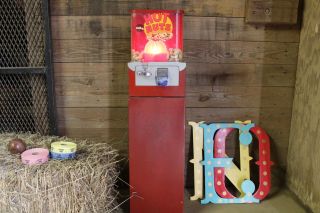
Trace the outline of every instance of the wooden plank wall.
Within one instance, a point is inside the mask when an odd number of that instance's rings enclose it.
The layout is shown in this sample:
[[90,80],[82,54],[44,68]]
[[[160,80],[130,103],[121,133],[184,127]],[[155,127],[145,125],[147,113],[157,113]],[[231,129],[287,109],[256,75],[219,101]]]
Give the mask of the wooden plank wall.
[[320,135],[320,79],[320,22],[320,2],[317,0],[305,0],[302,30],[301,33],[301,40],[299,54],[297,77],[293,108],[291,128],[289,152],[288,157],[288,166],[287,183],[290,189],[295,192],[302,201],[311,208],[312,212],[320,212],[320,187],[319,183],[320,169],[320,154],[319,156],[320,145],[319,141]]
[[[54,0],[51,4],[54,57],[59,134],[78,138],[114,139],[123,154],[127,154],[127,102],[128,98],[127,75],[127,63],[130,59],[130,21],[129,10],[135,8],[168,9],[184,9],[186,17],[184,23],[185,28],[184,37],[185,50],[184,54],[187,65],[187,121],[201,121],[232,122],[236,119],[245,120],[250,119],[264,127],[272,137],[274,153],[273,160],[284,169],[286,161],[291,115],[291,109],[295,79],[299,39],[299,31],[297,27],[269,27],[245,24],[244,20],[245,8],[245,0],[189,0],[179,1],[165,0],[161,1],[121,0]],[[186,156],[190,155],[190,129],[187,125],[186,142]],[[285,0],[290,4],[294,0]]]

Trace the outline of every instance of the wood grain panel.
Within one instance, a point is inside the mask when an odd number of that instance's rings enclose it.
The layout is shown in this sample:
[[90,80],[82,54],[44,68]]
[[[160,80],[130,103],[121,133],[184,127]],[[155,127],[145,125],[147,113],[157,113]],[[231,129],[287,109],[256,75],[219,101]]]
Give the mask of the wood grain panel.
[[[126,94],[128,90],[128,71],[124,64],[113,64],[55,64],[55,71],[56,69],[55,80],[56,90],[58,95],[62,95],[67,94],[72,95],[81,93],[86,94],[90,94],[89,93],[99,95],[112,94]],[[88,93],[84,92],[88,90]]]
[[54,66],[56,72],[55,75],[55,80],[56,102],[58,107],[98,107],[96,106],[105,107],[127,107],[128,99],[128,78],[126,64],[122,63],[98,63],[100,64],[92,63],[56,63]]
[[[296,64],[298,45],[297,43],[251,42],[233,41],[210,41],[186,40],[184,54],[186,62],[203,63],[248,63],[271,64]],[[126,62],[130,61],[130,41],[125,39],[90,39],[86,40],[54,40],[54,62],[69,62],[73,63],[82,62]]]
[[281,28],[274,26],[252,25],[245,23],[243,18],[235,18],[213,17],[186,17],[184,23],[184,38],[187,39],[212,40],[229,40],[252,41],[260,41],[295,42],[299,42],[299,29],[295,26],[289,26]]
[[296,88],[293,108],[291,128],[290,141],[288,160],[287,179],[289,187],[304,203],[311,208],[312,212],[319,212],[320,208],[320,187],[319,183],[320,169],[320,157],[319,153],[320,147],[319,139],[320,135],[320,123],[319,119],[320,113],[320,59],[320,26],[319,22],[320,18],[320,2],[316,0],[306,0],[301,35],[301,39],[298,64]]
[[[292,102],[292,97],[294,77],[294,66],[290,66],[268,65],[267,68],[257,65],[217,65],[199,66],[199,64],[189,64],[187,71],[187,107],[254,107],[287,107],[288,103]],[[116,63],[117,64],[105,63],[97,64],[75,63],[55,63],[56,77],[56,84],[57,106],[62,107],[126,107],[128,95],[127,76],[127,71],[126,64]]]
[[187,63],[187,85],[194,86],[262,86],[281,86],[294,87],[295,81],[296,65],[275,65],[253,64],[219,64],[197,63]]
[[[141,8],[172,9],[185,9],[184,30],[184,46],[187,65],[187,120],[215,122],[232,122],[236,119],[244,120],[251,119],[266,129],[272,139],[272,158],[280,168],[285,168],[291,117],[291,107],[296,70],[296,64],[299,42],[299,29],[295,27],[282,27],[245,24],[245,0],[208,0],[198,1],[192,0],[162,1],[120,0],[56,0],[51,2],[54,61],[56,88],[56,98],[58,109],[58,134],[76,138],[89,138],[98,141],[109,141],[118,149],[123,156],[127,155],[128,130],[127,119],[128,88],[127,83],[127,64],[130,60],[130,9]],[[186,166],[190,150],[191,129],[186,125]]]
[[59,126],[63,128],[71,127],[74,128],[84,128],[82,129],[91,128],[95,128],[99,129],[101,128],[105,129],[110,128],[114,129],[115,128],[123,129],[124,128],[128,128],[128,118],[127,114],[128,108],[96,108],[92,109],[82,108],[58,108],[58,121],[61,121]]
[[284,43],[262,42],[253,42],[231,41],[197,41],[197,42],[189,40],[185,42],[185,50],[184,55],[187,62],[193,62],[214,63],[248,63],[271,64],[296,64],[298,45],[297,43]]
[[81,39],[104,38],[125,38],[130,39],[131,37],[130,21],[131,17],[129,16],[51,16],[52,30],[52,39]]
[[103,62],[130,62],[130,41],[127,39],[87,39],[85,40],[53,40],[53,58],[54,62],[67,62],[71,63],[82,62],[86,63]]
[[[108,80],[107,76],[115,76],[119,75],[123,77],[124,79],[127,75],[128,70],[127,65],[127,63],[54,63],[55,77],[86,77],[101,78],[99,77],[106,78],[106,80]],[[290,72],[290,69],[285,69],[286,71],[284,72]],[[111,81],[113,80],[112,78]]]
[[191,0],[155,0],[151,1],[131,0],[120,0],[122,1],[114,0],[56,0],[51,2],[51,14],[54,15],[102,15],[128,15],[132,9],[142,8],[147,9],[171,9],[169,10],[183,9],[188,16],[215,16],[238,17],[244,17],[245,7],[245,0],[203,0],[199,1]]
[[[287,87],[242,87],[204,86],[191,87],[187,87],[186,101],[187,99],[187,107],[259,107],[286,107],[292,102],[293,94],[293,88]],[[108,85],[105,79],[93,80],[89,77],[81,78],[72,78],[56,79],[56,91],[57,107],[126,107],[128,99],[127,90],[127,85],[125,84],[121,87],[117,87],[118,90],[113,90],[112,85]]]
[[85,139],[88,138],[95,140],[95,142],[107,141],[115,148],[119,150],[121,155],[127,155],[128,128],[127,130],[128,117],[127,108],[57,108],[58,135],[65,135],[69,137]]
[[224,87],[216,86],[212,87],[208,86],[188,87],[187,90],[186,101],[187,99],[187,107],[192,107],[196,108],[203,107],[288,107],[288,103],[292,103],[293,95],[293,88],[285,87]]
[[247,0],[246,5],[246,22],[251,23],[274,24],[296,24],[298,17],[298,12],[299,0]]
[[[186,72],[187,76],[187,85],[192,86],[278,86],[293,87],[295,83],[296,65],[270,65],[248,64],[214,64],[192,63],[188,63]],[[122,85],[127,84],[127,71],[128,73],[127,63],[54,63],[55,77],[89,77],[93,80],[97,78],[104,79],[118,85]]]
[[90,95],[84,95],[78,96],[80,95],[66,96],[67,95],[62,96],[56,95],[56,103],[57,107],[126,107],[128,104],[128,95],[126,94],[118,94],[116,95],[102,95],[98,96]]
[[[283,28],[258,25],[253,25],[245,24],[243,18],[206,17],[185,17],[184,22],[184,39],[205,40],[230,40],[253,41],[267,41],[290,42],[299,42],[299,31],[296,26]],[[125,38],[130,39],[130,16],[53,16],[51,20],[52,22],[52,27],[53,39],[87,39],[102,38],[106,39],[111,38]]]
[[[66,135],[70,137],[83,138],[87,137],[94,138],[98,141],[108,139],[113,139],[115,142],[120,141],[126,144],[127,140],[127,108],[58,108],[59,134]],[[274,152],[281,150],[281,153],[276,153],[274,160],[280,165],[285,165],[286,153],[288,143],[287,143],[289,135],[286,127],[290,124],[291,108],[279,108],[275,109],[261,108],[188,108],[186,121],[198,121],[205,120],[208,122],[232,122],[236,119],[245,120],[250,119],[256,123],[261,125],[268,133],[272,139],[272,145],[274,149]],[[186,138],[186,150],[189,149],[191,134],[191,129],[187,125]],[[119,147],[126,148],[125,144]],[[188,155],[189,151],[185,153]]]
[[[187,121],[193,120],[196,121],[206,120],[208,122],[232,122],[236,119],[243,120],[251,119],[258,124],[267,126],[265,130],[272,130],[270,134],[272,136],[275,132],[278,137],[287,137],[289,134],[282,132],[290,122],[288,122],[288,118],[290,118],[291,110],[290,108],[279,108],[275,109],[265,108],[230,108],[227,107],[223,108],[187,108]],[[127,128],[127,108],[58,108],[58,119],[60,122],[60,128],[90,129],[94,128],[103,129]]]
[[[205,120],[208,122],[234,122],[234,120],[251,120],[256,123],[265,126],[265,128],[271,136],[284,137],[290,136],[287,131],[283,132],[290,123],[291,109],[289,108],[231,108],[225,107],[223,108],[187,108],[187,121],[198,121]],[[106,129],[127,128],[127,108],[58,108],[58,115],[59,127],[66,129],[91,129],[95,128],[100,129]],[[86,123],[83,126],[82,122]]]

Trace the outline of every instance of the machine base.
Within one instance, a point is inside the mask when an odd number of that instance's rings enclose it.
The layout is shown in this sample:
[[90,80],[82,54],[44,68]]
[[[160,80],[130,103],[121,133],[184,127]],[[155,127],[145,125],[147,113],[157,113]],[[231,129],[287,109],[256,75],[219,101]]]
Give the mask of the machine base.
[[131,195],[135,195],[130,201],[130,213],[183,213],[184,187],[185,135],[185,100],[183,97],[179,98],[139,97],[131,97],[129,100],[129,149],[130,175]]

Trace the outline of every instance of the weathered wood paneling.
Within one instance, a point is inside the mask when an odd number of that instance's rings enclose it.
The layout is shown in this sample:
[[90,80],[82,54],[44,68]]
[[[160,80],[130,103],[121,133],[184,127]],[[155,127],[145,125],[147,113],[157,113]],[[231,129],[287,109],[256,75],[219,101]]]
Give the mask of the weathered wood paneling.
[[275,27],[271,27],[260,25],[251,25],[245,24],[243,18],[210,17],[186,17],[184,23],[184,35],[186,39],[214,40],[230,40],[253,41],[267,41],[290,42],[299,42],[299,32],[296,26],[280,28]]
[[108,129],[108,128],[112,129],[117,128],[119,129],[128,128],[127,121],[128,117],[127,112],[127,108],[93,108],[89,109],[85,108],[58,108],[58,113],[59,115],[58,120],[62,122],[59,125],[59,127],[63,127],[82,128],[86,129],[87,128]]
[[[276,65],[254,64],[214,64],[192,63],[188,63],[187,84],[191,86],[265,86],[288,87],[294,87],[295,81],[296,65]],[[120,85],[127,85],[127,63],[54,63],[55,75],[58,79],[66,77],[89,77],[94,80],[99,78],[106,79],[117,87]]]
[[[125,144],[117,144],[117,148],[121,149],[121,151],[125,154],[127,141],[127,120],[128,116],[127,112],[127,108],[58,108],[58,112],[59,130],[71,137],[81,138],[110,139],[116,139],[115,143],[120,140]],[[289,134],[287,128],[290,124],[291,108],[229,108],[226,107],[222,108],[187,108],[187,120],[205,120],[209,122],[233,122],[235,117],[244,120],[251,119],[265,128],[268,132],[272,140],[272,147],[276,149],[274,151],[273,159],[278,165],[283,166],[286,164],[286,155],[287,145],[281,141],[288,140]],[[191,133],[191,127],[186,126],[186,156],[189,156],[190,137]]]
[[188,63],[187,84],[191,86],[259,86],[269,86],[290,87],[294,87],[295,81],[296,65],[277,65],[255,64],[214,64],[192,63]]
[[301,34],[301,39],[298,64],[297,78],[292,117],[290,140],[288,159],[288,173],[287,178],[289,187],[297,194],[299,198],[315,212],[320,212],[320,186],[319,182],[320,170],[320,157],[319,153],[320,147],[319,139],[320,135],[320,72],[320,11],[320,2],[317,0],[306,0],[305,5],[303,22]]
[[[106,75],[102,75],[82,77],[56,77],[56,84],[57,106],[60,107],[127,107],[127,83],[122,81],[121,75],[115,76],[107,74]],[[289,87],[267,87],[227,86],[201,86],[187,85],[187,107],[226,107],[230,106],[237,107],[287,107],[288,102],[292,102],[293,88]],[[117,102],[112,102],[111,100],[115,100]],[[110,79],[107,81],[104,79]]]
[[[203,67],[197,70],[197,64],[191,64],[190,69],[192,71],[187,73],[187,79],[191,79],[187,83],[187,107],[194,107],[288,107],[288,102],[292,102],[294,76],[292,76],[294,69],[292,66],[275,66],[269,65],[274,69],[261,70],[261,66],[250,66],[244,65],[242,69],[235,68],[243,65],[231,66],[223,65],[213,67],[213,70],[207,70]],[[58,107],[127,107],[127,92],[128,88],[127,83],[127,69],[125,64],[113,64],[109,63],[101,64],[55,63],[56,77],[56,87],[57,103]],[[221,72],[221,66],[230,67],[227,74],[223,74],[219,78],[219,72]],[[270,79],[264,81],[273,83],[271,84],[260,82],[264,72]],[[282,75],[278,68],[283,68]],[[276,69],[276,73],[270,70]],[[286,71],[291,68],[292,72]],[[251,80],[252,76],[256,81]],[[200,79],[196,78],[200,75]],[[198,72],[191,72],[194,70]],[[212,77],[209,76],[211,72]]]
[[196,87],[188,87],[186,99],[187,99],[187,107],[192,107],[196,108],[203,107],[244,107],[288,107],[288,102],[292,102],[293,88],[283,87],[230,87],[218,86],[214,87],[206,86],[200,86]]
[[247,0],[246,7],[246,21],[249,23],[275,24],[296,24],[298,20],[298,12],[299,0]]
[[[186,62],[203,63],[243,63],[276,64],[296,64],[298,48],[298,43],[261,42],[228,41],[213,41],[191,40],[185,40],[184,55]],[[54,62],[67,62],[71,63],[88,62],[126,62],[130,61],[130,41],[127,39],[87,39],[83,40],[54,40]]]
[[185,43],[185,50],[184,54],[187,62],[219,63],[248,63],[271,64],[296,64],[296,61],[298,49],[298,43],[259,42],[230,41],[198,41],[186,40]]
[[203,0],[199,1],[195,0],[154,0],[150,1],[132,0],[120,0],[122,1],[114,0],[56,0],[51,2],[51,11],[52,15],[122,15],[128,15],[132,9],[142,8],[151,9],[168,9],[172,10],[179,9],[183,9],[188,16],[213,16],[236,17],[244,17],[245,7],[245,0]]
[[[289,133],[291,107],[296,70],[296,63],[299,41],[299,31],[297,27],[282,27],[251,25],[244,23],[245,0],[223,0],[151,1],[67,0],[51,1],[55,76],[59,134],[80,138],[111,139],[123,155],[127,154],[127,108],[128,94],[127,63],[130,59],[130,24],[129,9],[138,8],[148,8],[185,9],[184,34],[184,53],[187,64],[187,120],[215,122],[232,122],[236,119],[251,119],[265,128],[272,138],[273,159],[280,167],[285,168]],[[186,163],[190,154],[190,128],[186,126]]]
[[[187,107],[201,108],[202,107],[271,107],[288,107],[288,102],[292,102],[293,88],[285,87],[219,87],[221,86],[213,87],[206,86],[204,87],[199,87],[193,88],[187,87],[186,103]],[[57,79],[56,84],[56,99],[58,107],[127,107],[128,97],[126,91],[114,91],[112,87],[104,87],[105,81],[101,79],[99,82],[95,81],[94,86],[90,79],[86,78],[82,79],[76,78],[64,78],[62,83],[58,81],[62,79]]]
[[[266,41],[289,42],[299,42],[299,32],[296,26],[281,28],[273,27],[269,27],[262,25],[251,25],[245,24],[243,18],[210,17],[185,17],[184,24],[184,39],[203,40],[230,40],[253,41]],[[114,38],[123,38],[130,39],[130,16],[53,16],[52,19],[53,35],[53,39],[90,39],[99,38],[103,39]]]

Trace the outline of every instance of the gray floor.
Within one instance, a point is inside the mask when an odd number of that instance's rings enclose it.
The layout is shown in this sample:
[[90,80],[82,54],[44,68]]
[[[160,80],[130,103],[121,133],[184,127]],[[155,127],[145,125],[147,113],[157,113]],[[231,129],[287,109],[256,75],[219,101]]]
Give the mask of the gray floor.
[[[185,213],[247,213],[304,213],[308,212],[300,203],[297,199],[291,192],[286,189],[281,189],[264,200],[259,204],[227,204],[223,205],[211,204],[201,205],[199,201],[189,201],[190,194],[189,190],[185,190]],[[113,212],[118,213],[125,213],[129,212],[129,201],[124,203],[121,207]],[[124,200],[129,196],[125,192],[119,201]]]
[[268,199],[264,200],[259,204],[227,204],[223,205],[223,204],[218,205],[214,204],[201,205],[199,201],[190,201],[188,196],[190,196],[188,192],[185,193],[186,197],[185,198],[185,212],[188,213],[247,213],[251,212],[258,213],[303,213],[308,212],[300,203],[291,192],[286,189],[282,189],[275,194],[271,196]]

